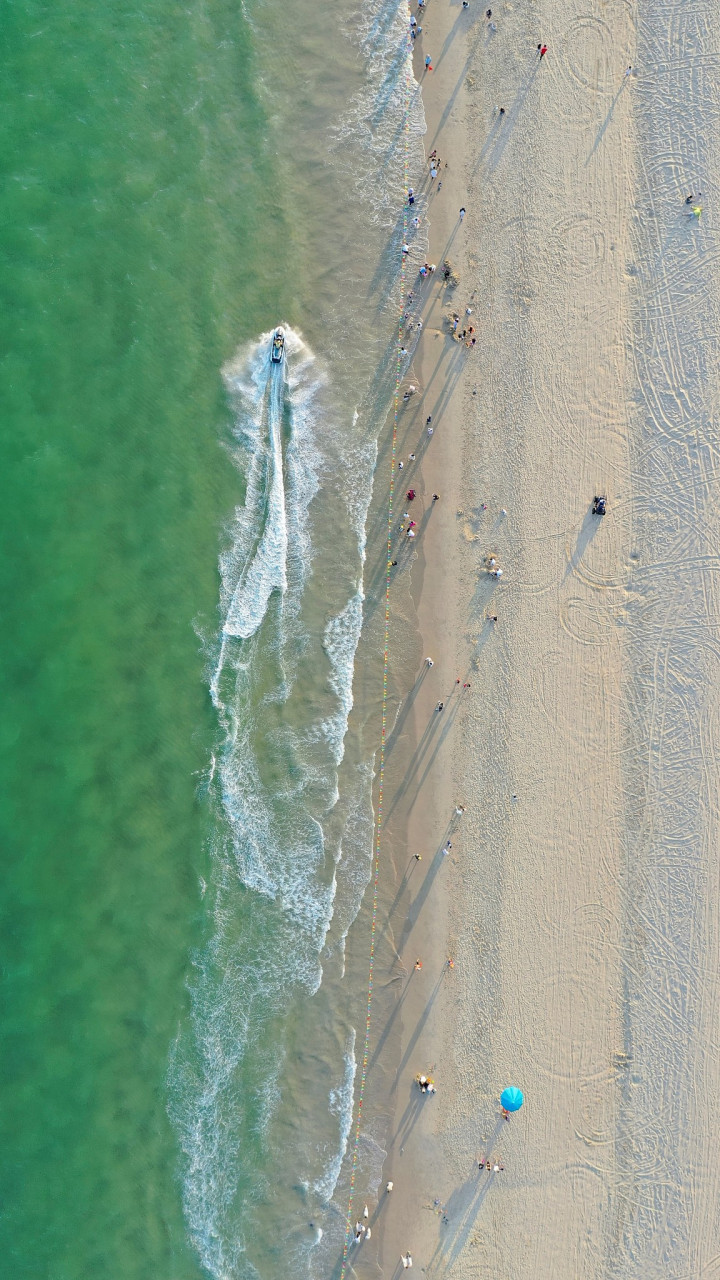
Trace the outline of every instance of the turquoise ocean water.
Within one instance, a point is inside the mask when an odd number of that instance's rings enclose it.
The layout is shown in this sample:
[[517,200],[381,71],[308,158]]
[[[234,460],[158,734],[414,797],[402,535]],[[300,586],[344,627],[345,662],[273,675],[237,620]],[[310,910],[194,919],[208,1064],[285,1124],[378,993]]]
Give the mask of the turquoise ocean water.
[[[371,751],[346,731],[363,609],[365,525],[376,452],[393,372],[398,216],[405,177],[419,166],[422,108],[407,78],[406,7],[264,2],[198,4],[182,10],[161,0],[107,7],[20,0],[4,10],[0,129],[4,182],[2,199],[2,575],[0,828],[3,854],[2,929],[0,1254],[13,1277],[133,1280],[324,1274],[336,1255],[359,1012],[342,991],[344,941],[369,875]],[[270,329],[281,320],[289,327],[287,367],[272,375],[266,359]]]

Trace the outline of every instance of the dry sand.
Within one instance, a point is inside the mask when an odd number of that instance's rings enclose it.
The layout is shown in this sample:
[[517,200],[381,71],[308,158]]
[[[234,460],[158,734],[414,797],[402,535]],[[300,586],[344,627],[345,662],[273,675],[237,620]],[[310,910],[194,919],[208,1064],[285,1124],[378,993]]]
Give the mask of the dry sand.
[[[355,1263],[360,1274],[399,1275],[401,1251],[432,1277],[709,1277],[720,1274],[716,1137],[718,1130],[718,660],[719,656],[718,337],[718,10],[706,0],[492,3],[495,33],[483,19],[484,7],[429,0],[419,55],[433,54],[434,71],[424,78],[429,150],[436,146],[450,167],[431,203],[431,259],[441,263],[448,240],[462,277],[454,296],[431,284],[418,374],[425,395],[403,422],[410,441],[430,411],[437,427],[416,482],[424,506],[435,489],[442,495],[416,546],[416,562],[394,594],[405,625],[417,624],[422,640],[409,644],[397,750],[388,767],[389,835],[401,861],[419,850],[424,861],[403,866],[391,918],[404,1000],[383,1049],[390,1088],[390,1145],[385,1174],[395,1185]],[[468,353],[442,332],[442,315],[472,296],[479,348]],[[512,1082],[523,1088],[527,1103],[508,1125],[499,1117],[498,1092]],[[441,852],[455,801],[468,806],[448,857]],[[434,1063],[438,1095],[420,1099],[412,1077]],[[490,1154],[505,1166],[501,1174],[478,1173],[477,1158]],[[701,219],[687,217],[685,196],[701,190]],[[492,552],[505,570],[500,584],[482,572]],[[589,514],[595,492],[609,496],[604,520]],[[473,686],[462,700],[453,686],[457,674]],[[537,41],[550,47],[540,66]]]

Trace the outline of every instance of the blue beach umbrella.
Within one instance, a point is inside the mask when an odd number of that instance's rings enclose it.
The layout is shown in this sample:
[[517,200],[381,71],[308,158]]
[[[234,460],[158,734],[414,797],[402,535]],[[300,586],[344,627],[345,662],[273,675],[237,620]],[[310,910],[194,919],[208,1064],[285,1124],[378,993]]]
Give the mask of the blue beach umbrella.
[[504,1089],[500,1096],[500,1101],[503,1108],[509,1112],[514,1112],[520,1109],[524,1100],[522,1091],[513,1085]]

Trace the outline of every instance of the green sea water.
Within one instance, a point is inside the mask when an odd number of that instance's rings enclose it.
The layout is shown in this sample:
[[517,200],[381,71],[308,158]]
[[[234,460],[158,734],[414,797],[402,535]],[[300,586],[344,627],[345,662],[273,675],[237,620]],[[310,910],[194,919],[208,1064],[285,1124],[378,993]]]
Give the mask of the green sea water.
[[[329,1275],[342,1244],[358,1016],[362,1023],[365,975],[347,980],[344,945],[370,875],[372,744],[362,744],[362,717],[348,733],[355,656],[365,603],[363,561],[377,444],[394,377],[402,203],[424,127],[421,104],[410,88],[405,1],[370,0],[359,14],[346,0],[206,0],[183,10],[159,0],[108,6],[20,1],[3,10],[0,97],[2,341],[0,345],[2,588],[0,595],[0,831],[3,877],[0,898],[0,1272],[36,1280],[269,1280]],[[269,374],[268,333],[280,320],[289,326],[287,366]],[[383,1154],[374,1144],[365,1183],[378,1179]]]
[[168,1049],[185,1010],[188,951],[201,930],[196,882],[203,871],[206,817],[196,795],[214,725],[195,625],[216,625],[218,527],[237,498],[238,478],[216,443],[227,408],[219,369],[239,340],[277,318],[286,273],[284,220],[266,117],[255,93],[251,34],[236,4],[219,2],[185,9],[161,0],[112,5],[24,0],[4,6],[0,86],[2,312],[0,517],[2,524],[0,776],[2,1040],[0,1063],[0,1255],[5,1276],[176,1280],[201,1274],[186,1240],[165,1085]]

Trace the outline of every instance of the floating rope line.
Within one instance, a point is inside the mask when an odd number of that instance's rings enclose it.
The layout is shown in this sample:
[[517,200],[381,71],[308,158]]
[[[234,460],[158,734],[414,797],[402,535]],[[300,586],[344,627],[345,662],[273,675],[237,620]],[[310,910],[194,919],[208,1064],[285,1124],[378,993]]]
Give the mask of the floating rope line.
[[[383,673],[382,713],[377,814],[375,828],[370,950],[365,1031],[350,1179],[350,1187],[340,1280],[345,1280],[350,1242],[354,1238],[353,1217],[353,1206],[359,1149],[363,1106],[369,1056],[380,867],[387,718],[390,617],[390,601],[394,489],[397,470],[396,460],[400,390],[403,377],[403,359],[401,355],[405,298],[406,266],[406,255],[401,253],[401,308],[398,326],[389,498],[388,504]],[[404,142],[403,173],[404,193],[408,191],[409,115],[412,82],[412,41],[408,40],[409,57],[406,62],[404,116],[403,126]],[[403,228],[403,244],[407,241],[408,207],[404,194]]]

